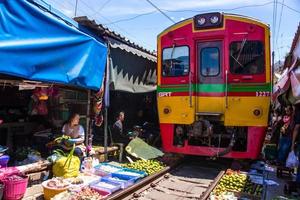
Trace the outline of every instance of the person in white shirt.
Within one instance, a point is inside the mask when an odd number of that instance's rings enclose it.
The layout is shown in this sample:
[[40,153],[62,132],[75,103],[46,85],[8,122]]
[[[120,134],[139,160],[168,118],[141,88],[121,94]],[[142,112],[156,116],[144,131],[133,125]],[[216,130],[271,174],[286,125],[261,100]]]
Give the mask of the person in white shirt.
[[80,117],[78,113],[75,113],[71,115],[67,123],[65,124],[64,125],[62,129],[62,133],[67,136],[70,136],[71,139],[68,141],[66,142],[75,143],[76,145],[76,147],[74,151],[74,155],[81,157],[82,157],[83,153],[82,148],[79,147],[80,145],[81,147],[84,142],[85,136],[84,128],[79,124]]

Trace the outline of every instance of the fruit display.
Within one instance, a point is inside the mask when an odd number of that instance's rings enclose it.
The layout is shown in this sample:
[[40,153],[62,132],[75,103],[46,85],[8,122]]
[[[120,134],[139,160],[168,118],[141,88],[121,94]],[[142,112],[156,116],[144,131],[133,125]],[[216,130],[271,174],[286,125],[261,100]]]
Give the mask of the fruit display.
[[66,180],[70,183],[70,184],[77,185],[83,184],[84,182],[81,178],[77,177],[75,178],[70,178]]
[[247,193],[252,195],[259,196],[261,195],[263,191],[263,187],[262,185],[258,185],[253,183],[252,184],[249,178],[248,178],[244,189],[243,192]]
[[72,198],[73,194],[71,192],[65,191],[66,192],[62,192],[56,195],[52,198],[50,199],[53,200],[70,200]]
[[61,189],[65,188],[69,186],[69,183],[65,180],[62,178],[57,177],[59,178],[54,178],[48,181],[47,183],[47,187],[55,189]]
[[51,200],[98,200],[104,198],[99,193],[87,187],[86,188],[82,188],[79,192],[72,192],[66,191],[59,194],[52,198]]
[[90,188],[86,187],[87,188],[83,188],[80,192],[74,194],[70,200],[98,200],[103,198],[104,197],[99,194],[99,193],[94,190]]
[[131,169],[133,169],[146,172],[147,175],[149,175],[153,174],[162,170],[165,166],[164,164],[158,161],[154,160],[138,160],[138,161],[131,163],[125,164],[122,166]]
[[238,171],[227,170],[226,174],[222,177],[218,184],[215,188],[212,193],[212,195],[219,196],[223,195],[229,192],[233,192],[237,194],[245,194],[257,196],[261,195],[263,188],[261,185],[259,185],[252,183],[248,175],[244,173],[242,173]]

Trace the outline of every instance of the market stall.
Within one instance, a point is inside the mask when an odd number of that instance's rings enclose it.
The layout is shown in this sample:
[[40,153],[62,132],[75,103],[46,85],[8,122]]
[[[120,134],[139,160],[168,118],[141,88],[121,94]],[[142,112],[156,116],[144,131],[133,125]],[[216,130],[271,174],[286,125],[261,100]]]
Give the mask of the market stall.
[[21,199],[30,180],[28,173],[37,172],[51,168],[50,163],[45,160],[47,155],[45,144],[55,137],[56,133],[61,135],[63,123],[71,112],[77,112],[81,119],[80,124],[84,127],[87,137],[89,133],[92,90],[97,92],[101,87],[103,80],[107,54],[107,47],[102,38],[95,36],[86,29],[62,14],[43,1],[37,0],[30,1],[0,1],[0,38],[1,42],[0,49],[0,56],[1,60],[0,73],[1,98],[0,103],[0,175],[2,183],[0,193],[4,193],[4,199]]
[[69,178],[69,174],[65,174],[59,178],[52,178],[42,183],[44,193],[44,197],[46,200],[51,199],[59,200],[74,199],[79,199],[80,196],[88,197],[94,199],[101,199],[121,191],[138,183],[147,176],[150,176],[163,170],[166,166],[164,163],[155,159],[149,160],[138,160],[130,164],[108,163],[95,163],[91,158],[87,158],[84,162],[80,172],[75,176]]

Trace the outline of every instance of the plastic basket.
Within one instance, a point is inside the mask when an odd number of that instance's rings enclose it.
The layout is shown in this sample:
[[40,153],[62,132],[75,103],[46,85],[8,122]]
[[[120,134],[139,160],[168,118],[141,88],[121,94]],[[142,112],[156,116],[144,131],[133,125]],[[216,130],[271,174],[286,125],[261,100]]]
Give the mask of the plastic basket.
[[56,195],[67,190],[69,187],[69,186],[64,188],[56,189],[48,187],[47,184],[49,180],[45,181],[42,184],[44,194],[44,198],[45,200],[49,200]]
[[90,184],[90,186],[91,188],[96,190],[105,191],[111,194],[112,193],[117,191],[121,189],[121,185],[117,183],[113,183],[109,181],[101,179],[100,181],[97,181]]
[[10,157],[8,155],[4,155],[0,157],[0,167],[7,167],[7,165],[9,161]]
[[103,164],[100,164],[94,167],[95,170],[94,171],[95,174],[103,177],[107,176],[111,176],[112,173],[122,170],[124,168],[116,166],[105,163],[101,163]]
[[121,179],[130,180],[130,179],[136,181],[139,179],[144,177],[148,175],[145,172],[132,169],[129,169],[125,168],[121,170],[111,174],[112,177],[116,177]]
[[134,184],[135,180],[133,179],[121,179],[117,177],[113,176],[111,177],[103,177],[102,180],[106,180],[105,181],[121,185],[121,189],[125,189],[125,188],[129,187]]
[[9,180],[10,175],[4,179],[3,178],[4,186],[4,199],[7,200],[17,200],[22,199],[26,191],[27,186],[28,182],[28,176],[21,175],[17,175],[23,178],[22,180]]

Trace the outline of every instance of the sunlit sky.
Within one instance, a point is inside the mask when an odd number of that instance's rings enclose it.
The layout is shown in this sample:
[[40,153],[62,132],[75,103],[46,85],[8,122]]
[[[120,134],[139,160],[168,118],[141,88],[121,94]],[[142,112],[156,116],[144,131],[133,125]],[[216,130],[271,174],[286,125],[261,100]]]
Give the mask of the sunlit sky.
[[[156,50],[156,38],[159,33],[169,26],[173,24],[173,21],[177,22],[201,13],[207,12],[218,11],[229,13],[240,14],[256,18],[270,25],[272,34],[271,44],[274,44],[275,56],[275,61],[282,60],[289,50],[300,20],[300,0],[150,0],[153,3],[172,19],[172,21],[157,10],[146,0],[77,0],[77,7],[76,16],[86,16],[97,21],[112,30],[124,36],[137,44],[142,46],[150,50]],[[75,17],[76,0],[44,0],[67,16],[71,17]],[[273,17],[273,10],[277,11],[275,16]]]

